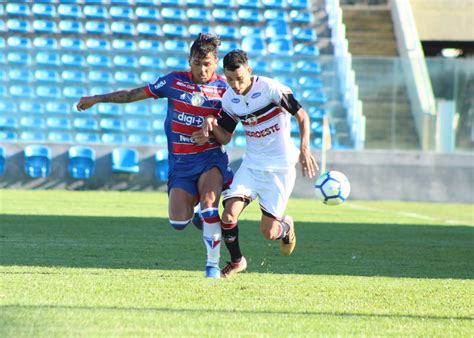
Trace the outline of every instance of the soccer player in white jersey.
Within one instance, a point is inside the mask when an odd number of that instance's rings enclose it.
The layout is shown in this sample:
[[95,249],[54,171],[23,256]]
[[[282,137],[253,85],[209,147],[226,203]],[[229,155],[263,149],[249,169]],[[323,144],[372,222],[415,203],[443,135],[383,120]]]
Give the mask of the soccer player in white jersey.
[[[264,237],[270,240],[280,240],[281,253],[286,256],[292,255],[296,242],[294,224],[292,218],[284,214],[289,198],[294,186],[296,177],[296,162],[302,163],[303,175],[313,177],[318,169],[315,159],[311,153],[309,144],[310,134],[309,116],[294,97],[291,89],[270,78],[252,75],[252,70],[249,66],[247,54],[241,50],[233,50],[224,57],[224,72],[230,87],[225,93],[222,99],[222,112],[220,117],[208,116],[204,122],[202,130],[192,135],[198,144],[206,142],[213,137],[221,144],[228,144],[239,121],[243,124],[246,137],[246,150],[241,164],[229,189],[223,193],[224,209],[221,219],[222,234],[232,260],[221,271],[221,277],[225,278],[246,269],[247,263],[241,252],[238,239],[238,218],[245,207],[258,197],[262,214],[260,227]],[[299,124],[301,144],[299,151],[293,142],[290,133],[290,120],[293,115]]]

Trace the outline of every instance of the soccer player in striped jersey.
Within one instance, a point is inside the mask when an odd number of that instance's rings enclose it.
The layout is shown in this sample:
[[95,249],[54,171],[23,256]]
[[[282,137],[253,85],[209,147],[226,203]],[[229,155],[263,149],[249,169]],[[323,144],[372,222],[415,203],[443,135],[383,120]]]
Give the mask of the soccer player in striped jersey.
[[77,105],[78,110],[85,110],[100,102],[127,103],[150,98],[168,98],[168,108],[165,127],[168,142],[169,162],[168,190],[169,200],[168,212],[170,225],[178,230],[182,230],[193,220],[193,208],[199,201],[203,222],[203,237],[207,252],[205,275],[210,278],[220,278],[219,266],[221,235],[221,229],[218,205],[222,189],[229,185],[233,177],[227,154],[221,144],[214,139],[199,145],[195,143],[192,137],[193,132],[200,129],[206,116],[218,116],[221,111],[221,99],[228,86],[224,78],[216,74],[218,48],[220,41],[218,37],[210,34],[200,34],[191,47],[189,59],[190,71],[177,71],[158,78],[154,82],[142,87],[129,90],[121,90],[101,95],[82,97]]
[[[246,150],[241,164],[229,189],[223,193],[224,209],[221,219],[223,237],[231,257],[231,262],[221,270],[221,278],[246,270],[247,262],[241,252],[238,240],[238,219],[245,206],[258,197],[262,214],[260,227],[264,237],[270,240],[280,240],[280,252],[286,256],[291,255],[295,247],[296,238],[293,220],[284,214],[288,200],[295,184],[296,174],[295,164],[299,161],[302,165],[303,175],[314,177],[319,167],[310,151],[309,141],[310,137],[310,125],[308,115],[295,98],[291,89],[272,79],[261,76],[252,76],[252,70],[249,66],[246,53],[240,50],[233,50],[224,57],[224,72],[230,87],[223,96],[222,103],[223,111],[220,117],[208,116],[201,130],[193,134],[198,143],[205,143],[211,134],[222,144],[227,144],[230,140],[237,124],[242,123],[246,137]],[[296,148],[290,136],[290,119],[294,115],[299,125],[301,144],[300,149]]]

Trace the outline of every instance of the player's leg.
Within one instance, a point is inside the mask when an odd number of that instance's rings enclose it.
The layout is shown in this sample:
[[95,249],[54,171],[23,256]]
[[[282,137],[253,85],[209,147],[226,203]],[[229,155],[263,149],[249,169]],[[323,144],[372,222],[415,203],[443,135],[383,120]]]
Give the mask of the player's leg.
[[221,220],[222,233],[227,250],[228,249],[231,259],[231,261],[222,269],[221,274],[222,277],[227,278],[233,274],[245,271],[247,264],[245,257],[242,255],[239,243],[239,230],[237,222],[240,215],[244,208],[249,204],[248,200],[238,197],[225,199],[224,205],[225,205]]
[[203,239],[207,249],[206,277],[215,278],[221,277],[220,276],[219,264],[221,240],[222,238],[220,224],[220,219],[218,211],[218,205],[224,180],[220,171],[217,167],[213,167],[205,172],[199,177],[198,184],[198,189],[200,197],[201,213],[203,221]]
[[266,182],[263,182],[263,189],[259,189],[259,201],[262,212],[261,225],[261,231],[265,238],[272,240],[281,240],[280,245],[281,253],[286,256],[291,255],[294,250],[296,243],[295,227],[291,216],[284,216],[284,214],[289,198],[293,189],[296,177],[296,172],[294,167],[286,171],[281,171],[266,173],[265,178]]
[[181,188],[171,188],[169,192],[169,200],[168,207],[169,221],[172,227],[177,230],[183,230],[191,221],[193,217],[193,212],[196,201],[196,196],[185,190]]

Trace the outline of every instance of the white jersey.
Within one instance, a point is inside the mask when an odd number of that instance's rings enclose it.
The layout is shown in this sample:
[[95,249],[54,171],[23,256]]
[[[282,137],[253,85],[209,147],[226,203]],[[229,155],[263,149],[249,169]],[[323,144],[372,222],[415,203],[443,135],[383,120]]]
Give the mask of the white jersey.
[[222,98],[223,113],[219,123],[223,128],[230,132],[234,131],[239,120],[243,125],[246,137],[246,149],[242,164],[249,168],[264,170],[278,170],[287,169],[295,165],[299,157],[299,150],[294,144],[291,138],[291,130],[290,119],[301,107],[294,98],[291,89],[272,79],[261,76],[252,76],[252,88],[245,96],[237,95],[230,87],[225,93]]

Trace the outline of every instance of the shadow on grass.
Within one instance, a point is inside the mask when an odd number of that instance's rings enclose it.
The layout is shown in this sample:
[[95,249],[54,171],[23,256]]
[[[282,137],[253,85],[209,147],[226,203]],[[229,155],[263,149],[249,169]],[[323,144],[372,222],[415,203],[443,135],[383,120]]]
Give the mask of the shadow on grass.
[[[434,278],[474,279],[474,270],[472,264],[474,260],[474,228],[466,226],[444,226],[397,224],[351,224],[343,223],[323,224],[315,222],[297,223],[297,249],[291,257],[282,257],[279,252],[279,243],[265,240],[260,233],[257,221],[243,221],[239,223],[242,250],[249,262],[248,271],[263,273],[341,275]],[[172,229],[165,218],[66,216],[0,215],[0,266],[24,266],[151,269],[203,271],[206,255],[200,231],[191,225],[183,231],[179,232]],[[222,262],[228,258],[227,250],[222,246]]]

